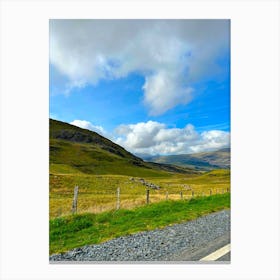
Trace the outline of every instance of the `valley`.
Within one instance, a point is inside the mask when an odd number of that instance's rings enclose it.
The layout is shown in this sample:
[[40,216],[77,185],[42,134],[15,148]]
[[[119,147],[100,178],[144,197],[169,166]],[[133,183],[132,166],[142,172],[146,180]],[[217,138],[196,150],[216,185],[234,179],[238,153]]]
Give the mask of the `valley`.
[[[150,201],[152,203],[168,200],[188,199],[194,196],[207,196],[211,194],[222,193],[230,190],[230,171],[226,169],[219,169],[208,171],[202,171],[187,167],[147,162],[135,156],[116,144],[94,132],[79,128],[66,123],[50,120],[50,156],[49,179],[50,186],[49,197],[49,210],[50,218],[71,215],[71,209],[74,187],[79,185],[78,206],[78,213],[98,213],[116,209],[116,198],[117,188],[120,188],[120,209],[130,209],[146,204],[146,190],[149,189]],[[148,182],[157,185],[159,189],[150,188],[142,184],[138,179],[143,179]]]

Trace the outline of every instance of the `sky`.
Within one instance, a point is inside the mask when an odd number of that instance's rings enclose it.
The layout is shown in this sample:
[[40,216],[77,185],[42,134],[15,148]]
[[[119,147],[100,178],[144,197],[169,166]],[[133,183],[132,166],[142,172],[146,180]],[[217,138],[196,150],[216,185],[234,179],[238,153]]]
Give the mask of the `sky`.
[[230,147],[230,20],[50,20],[50,55],[49,64],[50,118],[59,120],[94,131],[108,138],[136,155],[160,155],[183,154],[211,151]]

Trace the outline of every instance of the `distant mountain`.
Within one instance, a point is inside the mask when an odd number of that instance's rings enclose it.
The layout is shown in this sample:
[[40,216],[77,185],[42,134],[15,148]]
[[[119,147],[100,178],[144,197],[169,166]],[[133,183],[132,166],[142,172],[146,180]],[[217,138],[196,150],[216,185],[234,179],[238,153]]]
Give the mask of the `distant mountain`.
[[197,172],[190,168],[180,167],[167,164],[151,163],[145,161],[127,151],[122,147],[95,132],[77,127],[60,121],[49,119],[49,125],[50,173],[69,173],[104,174],[116,174],[134,176],[159,176],[167,172],[184,173],[188,174]]
[[217,151],[188,154],[175,155],[163,156],[145,157],[145,160],[163,164],[170,164],[190,168],[194,168],[198,170],[202,170],[225,169],[230,169],[230,148],[224,148],[226,149],[221,149]]

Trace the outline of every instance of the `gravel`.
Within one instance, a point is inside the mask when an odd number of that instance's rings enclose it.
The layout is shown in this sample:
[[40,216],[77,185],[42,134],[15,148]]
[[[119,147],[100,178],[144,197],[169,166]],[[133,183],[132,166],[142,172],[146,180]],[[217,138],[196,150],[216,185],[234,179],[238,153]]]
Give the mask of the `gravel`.
[[142,232],[113,239],[109,241],[96,245],[88,245],[60,254],[55,254],[50,256],[50,262],[64,261],[113,261],[117,262],[122,261],[168,261],[172,255],[176,254],[181,251],[188,249],[193,249],[208,243],[210,241],[230,231],[230,210],[224,210],[219,212],[214,213],[204,216],[192,221],[174,225],[165,228]]

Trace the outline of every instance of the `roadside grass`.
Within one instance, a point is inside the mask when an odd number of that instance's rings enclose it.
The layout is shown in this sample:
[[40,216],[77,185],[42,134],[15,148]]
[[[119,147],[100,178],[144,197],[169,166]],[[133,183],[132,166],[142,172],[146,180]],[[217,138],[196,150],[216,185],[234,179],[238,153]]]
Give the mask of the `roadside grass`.
[[117,211],[107,211],[102,213],[96,214],[91,213],[77,214],[51,219],[49,223],[50,229],[50,254],[62,252],[78,247],[91,244],[97,244],[117,237],[144,231],[160,228],[177,223],[189,221],[197,218],[203,215],[221,210],[230,208],[230,194],[226,193],[204,197],[199,197],[186,200],[169,200],[138,207],[131,210],[121,209]]
[[[76,185],[79,185],[78,206],[78,213],[86,213],[84,212],[99,213],[105,211],[116,209],[116,191],[119,186],[121,192],[120,201],[120,207],[126,209],[131,209],[145,204],[146,187],[137,180],[134,181],[130,180],[131,176],[119,175],[95,175],[85,174],[77,172],[72,174],[64,174],[65,166],[61,165],[57,172],[51,173],[49,178],[50,186],[49,199],[50,219],[71,214],[71,208],[73,196],[73,190]],[[195,174],[178,174],[170,176],[153,177],[143,176],[146,181],[161,186],[160,190],[150,189],[150,201],[153,203],[165,200],[167,191],[169,200],[181,200],[180,192],[182,192],[184,198],[191,198],[193,190],[195,196],[209,195],[211,189],[213,194],[220,193],[230,187],[230,170],[215,170],[213,171],[204,173],[199,175]],[[190,191],[186,186],[192,187]]]

